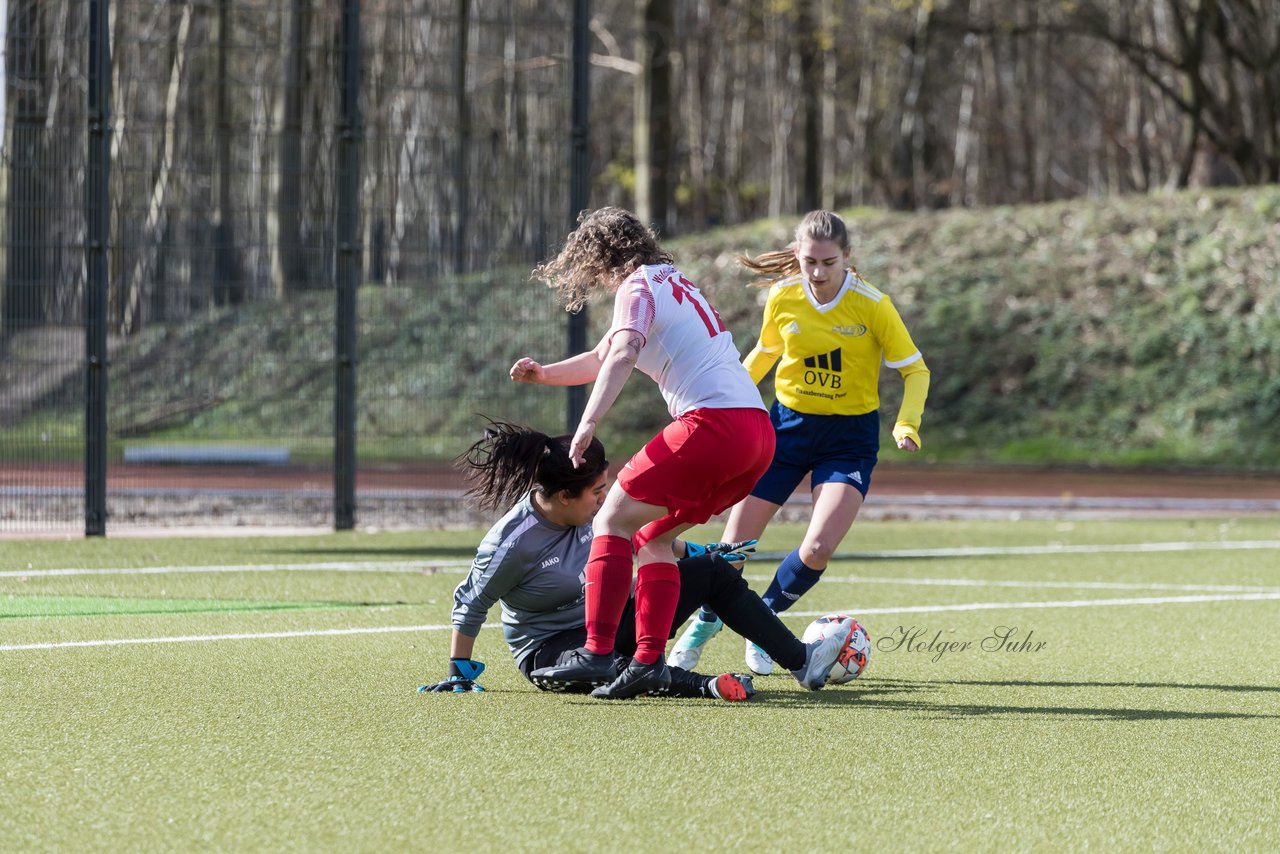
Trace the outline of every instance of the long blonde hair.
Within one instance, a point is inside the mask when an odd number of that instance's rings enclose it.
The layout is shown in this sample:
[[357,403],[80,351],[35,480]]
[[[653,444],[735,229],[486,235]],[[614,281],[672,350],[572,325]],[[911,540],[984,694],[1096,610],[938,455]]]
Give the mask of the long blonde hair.
[[[835,242],[844,253],[850,251],[850,240],[847,226],[837,214],[822,209],[807,213],[795,230],[793,242],[783,249],[763,253],[757,256],[740,255],[736,258],[742,266],[766,278],[752,283],[753,286],[762,287],[771,285],[775,281],[800,273],[800,265],[795,253],[802,240]],[[849,269],[856,274],[856,269],[851,263]]]
[[629,211],[616,207],[606,207],[595,211],[580,213],[578,227],[568,235],[564,246],[556,257],[535,266],[532,277],[542,280],[559,295],[567,310],[576,311],[586,304],[595,291],[647,264],[672,263],[673,257],[659,247],[656,234]]

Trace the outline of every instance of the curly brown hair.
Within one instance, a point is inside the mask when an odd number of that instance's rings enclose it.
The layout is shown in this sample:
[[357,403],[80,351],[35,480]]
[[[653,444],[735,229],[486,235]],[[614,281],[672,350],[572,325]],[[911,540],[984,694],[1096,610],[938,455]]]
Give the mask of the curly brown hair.
[[[847,227],[844,222],[837,214],[822,209],[808,212],[795,230],[793,242],[784,249],[767,252],[755,257],[740,254],[737,258],[739,264],[755,273],[762,275],[765,279],[753,282],[753,286],[763,287],[800,272],[800,264],[794,253],[802,240],[835,242],[844,252],[850,250],[850,239]],[[850,270],[856,274],[856,268],[850,263]]]
[[542,280],[559,295],[568,311],[577,311],[585,305],[594,293],[603,288],[610,289],[640,266],[673,262],[672,255],[659,247],[656,234],[629,211],[616,207],[605,207],[592,212],[583,211],[579,216],[579,225],[567,238],[564,246],[556,257],[540,264],[534,269],[532,277]]

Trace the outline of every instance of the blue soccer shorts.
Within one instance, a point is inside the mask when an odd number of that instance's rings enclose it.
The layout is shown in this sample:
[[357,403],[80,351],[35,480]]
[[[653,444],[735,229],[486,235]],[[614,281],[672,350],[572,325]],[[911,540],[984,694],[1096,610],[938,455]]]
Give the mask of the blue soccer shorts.
[[769,415],[776,434],[776,446],[772,464],[750,492],[752,496],[781,506],[792,495],[806,476],[811,474],[811,488],[825,482],[847,483],[866,496],[878,457],[880,425],[878,411],[857,415],[814,415],[797,412],[775,401]]

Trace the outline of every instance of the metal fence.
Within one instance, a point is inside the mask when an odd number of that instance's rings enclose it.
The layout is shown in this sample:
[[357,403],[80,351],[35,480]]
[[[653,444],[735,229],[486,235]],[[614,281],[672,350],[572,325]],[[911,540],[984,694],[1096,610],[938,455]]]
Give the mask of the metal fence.
[[79,530],[94,534],[129,525],[215,524],[332,525],[428,523],[447,508],[434,499],[457,488],[446,463],[475,437],[481,412],[557,430],[566,420],[565,396],[516,388],[504,378],[513,353],[526,349],[550,355],[585,343],[584,322],[567,318],[544,293],[530,299],[529,271],[563,236],[574,212],[586,206],[587,0],[558,4],[513,0],[343,0],[207,0],[180,4],[148,0],[7,0],[2,198],[3,306],[0,333],[0,531]]

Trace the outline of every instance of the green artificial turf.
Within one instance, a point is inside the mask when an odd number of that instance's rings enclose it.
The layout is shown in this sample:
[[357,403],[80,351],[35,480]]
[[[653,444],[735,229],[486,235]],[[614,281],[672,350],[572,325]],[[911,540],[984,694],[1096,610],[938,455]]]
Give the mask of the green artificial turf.
[[332,603],[280,602],[263,601],[85,596],[25,596],[11,594],[0,599],[0,619],[44,617],[48,618],[113,615],[167,614],[192,613],[296,610],[303,609],[310,610],[341,607]]
[[[538,692],[519,675],[502,641],[496,611],[478,641],[476,656],[488,663],[482,694],[419,694],[415,686],[444,677],[451,596],[480,532],[202,540],[0,543],[8,570],[0,578],[0,723],[4,809],[0,811],[0,850],[456,851],[889,850],[1275,850],[1279,847],[1280,667],[1280,548],[1223,549],[1212,544],[1280,539],[1276,519],[1194,521],[858,523],[824,581],[783,617],[798,634],[816,614],[839,610],[860,617],[877,643],[865,676],[849,685],[807,693],[785,674],[756,679],[760,694],[747,704],[656,698],[614,703]],[[728,633],[710,643],[700,671],[742,670],[742,641]],[[798,527],[776,526],[761,548],[782,551],[798,539]],[[982,554],[906,556],[902,549],[987,548]],[[1120,551],[1117,546],[1178,542],[1202,547],[1163,551]],[[772,564],[760,559],[746,568],[753,587],[763,589]],[[1001,553],[1016,546],[1046,547],[1043,554]],[[164,569],[146,574],[99,573],[141,567]],[[1053,552],[1089,544],[1114,550]]]

